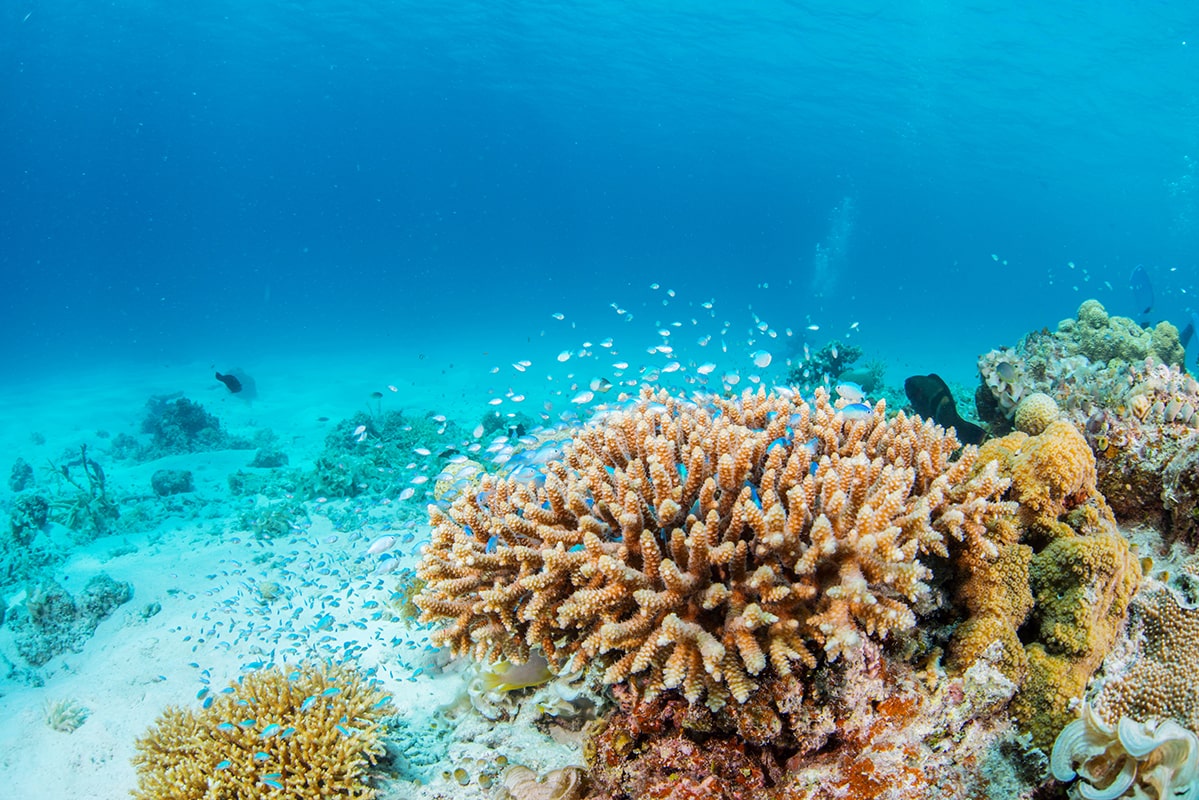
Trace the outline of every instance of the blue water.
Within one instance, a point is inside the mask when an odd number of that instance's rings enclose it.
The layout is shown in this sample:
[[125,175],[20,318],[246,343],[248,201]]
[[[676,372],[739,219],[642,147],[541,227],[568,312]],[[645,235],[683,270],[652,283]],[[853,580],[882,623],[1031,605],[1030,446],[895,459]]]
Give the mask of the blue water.
[[859,320],[863,346],[914,352],[935,341],[952,340],[968,373],[976,354],[1066,317],[1090,295],[1131,315],[1130,271],[1146,264],[1158,298],[1153,317],[1186,321],[1199,275],[1199,8],[1186,2],[1057,2],[1025,7],[995,2],[539,2],[420,3],[347,0],[175,3],[11,0],[0,11],[0,344],[7,370],[58,371],[84,363],[201,358],[214,351],[252,361],[285,350],[378,346],[534,331],[550,311],[565,310],[598,328],[612,320],[610,302],[651,305],[650,280],[733,309],[751,306],[775,325],[842,332]]

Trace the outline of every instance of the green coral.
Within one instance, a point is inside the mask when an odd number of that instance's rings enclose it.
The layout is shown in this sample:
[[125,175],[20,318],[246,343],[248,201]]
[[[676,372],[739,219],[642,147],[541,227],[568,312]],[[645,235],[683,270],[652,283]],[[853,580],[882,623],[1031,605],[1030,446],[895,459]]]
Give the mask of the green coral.
[[1078,310],[1076,321],[1067,321],[1059,326],[1058,338],[1069,346],[1072,352],[1080,353],[1093,362],[1109,362],[1115,360],[1129,362],[1142,361],[1151,354],[1164,363],[1182,366],[1186,353],[1181,344],[1177,328],[1168,322],[1161,322],[1152,328],[1143,328],[1130,318],[1110,315],[1099,301],[1091,299],[1084,302]]

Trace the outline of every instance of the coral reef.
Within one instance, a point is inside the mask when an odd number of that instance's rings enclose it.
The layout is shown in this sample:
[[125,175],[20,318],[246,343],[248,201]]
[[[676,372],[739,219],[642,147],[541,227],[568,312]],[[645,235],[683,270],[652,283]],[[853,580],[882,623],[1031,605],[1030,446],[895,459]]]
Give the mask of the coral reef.
[[132,598],[132,584],[115,581],[106,574],[101,573],[90,580],[75,599],[55,581],[47,580],[28,588],[24,603],[9,610],[8,623],[13,631],[14,643],[19,654],[33,666],[41,666],[60,653],[67,651],[80,652],[101,621],[109,616],[115,608]]
[[1053,746],[1051,766],[1054,777],[1060,781],[1083,780],[1076,787],[1077,793],[1088,800],[1112,800],[1123,797],[1167,799],[1199,797],[1199,737],[1172,720],[1138,722],[1122,716],[1116,724],[1109,723],[1084,704],[1079,717],[1064,728]]
[[1014,422],[1016,430],[1032,436],[1042,433],[1050,424],[1058,419],[1060,411],[1056,402],[1053,398],[1042,392],[1037,392],[1027,396],[1020,402],[1015,411]]
[[83,725],[89,715],[89,711],[74,700],[68,699],[60,699],[55,701],[47,701],[44,707],[45,718],[47,726],[56,731],[70,734]]
[[151,441],[144,447],[139,448],[135,455],[138,460],[146,461],[174,454],[211,451],[230,447],[232,442],[216,417],[205,410],[202,405],[182,396],[158,396],[148,399],[141,425],[141,432],[150,435]]
[[378,796],[371,782],[371,768],[385,751],[382,723],[391,712],[390,699],[350,667],[338,664],[307,665],[299,667],[272,667],[247,674],[202,711],[168,707],[138,743],[134,760],[139,783],[132,795],[140,800],[210,800],[217,798],[248,800],[269,796],[297,798],[370,798]]
[[[1078,330],[1101,330],[1095,326],[1105,317],[1101,307],[1089,300],[1080,311],[1080,320],[1063,322],[1057,333],[1031,333],[1014,347],[991,351],[978,360],[982,382],[975,396],[979,412],[997,433],[1009,430],[1018,404],[1033,393],[1046,393],[1057,403],[1063,416],[1083,431],[1098,460],[1098,486],[1122,523],[1146,525],[1162,529],[1171,539],[1199,542],[1199,517],[1194,500],[1199,494],[1199,382],[1179,369],[1177,341],[1168,325],[1131,337],[1137,346],[1081,347]],[[1132,359],[1091,360],[1112,352],[1136,356]]]
[[441,415],[408,416],[399,410],[377,413],[360,412],[338,423],[326,437],[325,446],[311,468],[298,474],[299,492],[308,497],[356,497],[363,494],[396,495],[409,485],[415,470],[434,475],[440,470],[443,458],[455,452],[449,446],[438,453],[429,452],[429,443],[439,441],[456,442],[465,438],[465,432]]
[[10,472],[10,476],[8,482],[9,488],[15,493],[23,492],[33,486],[34,482],[33,468],[23,459],[18,457],[14,462]]
[[1095,712],[1107,723],[1114,724],[1122,718],[1145,722],[1155,719],[1171,719],[1193,731],[1199,731],[1199,685],[1194,678],[1199,672],[1199,609],[1185,603],[1176,590],[1156,580],[1148,579],[1132,601],[1129,616],[1130,647],[1127,652],[1115,654],[1104,663],[1104,678],[1096,684],[1092,702]]
[[193,476],[191,470],[171,469],[161,469],[154,472],[151,478],[151,486],[155,495],[161,497],[193,491],[194,487]]
[[913,628],[916,607],[931,602],[925,554],[946,555],[952,540],[982,546],[986,523],[1013,509],[994,500],[1008,486],[994,468],[973,470],[977,450],[959,447],[951,432],[901,414],[887,421],[882,403],[865,419],[845,418],[820,389],[811,405],[783,392],[685,401],[646,389],[628,408],[608,413],[578,432],[561,460],[544,465],[541,479],[483,477],[476,489],[464,492],[447,510],[430,506],[433,535],[417,571],[426,584],[417,599],[424,622],[448,621],[434,636],[436,643],[481,660],[525,661],[538,645],[555,671],[602,656],[608,684],[629,683],[647,698],[677,687],[688,700],[719,709],[730,697],[744,703],[766,675],[789,676],[795,663],[815,666],[818,652],[831,661],[868,639]]
[[58,490],[49,497],[51,519],[74,531],[98,537],[109,533],[113,524],[120,516],[119,504],[108,495],[106,476],[99,464],[88,455],[87,447],[83,444],[80,448],[80,457],[60,464],[53,464],[49,474]]
[[1073,718],[1071,701],[1082,696],[1088,680],[1112,648],[1141,577],[1141,568],[1127,541],[1117,531],[1113,515],[1096,487],[1095,460],[1083,436],[1068,421],[1056,420],[1037,436],[1015,433],[988,442],[979,449],[978,464],[997,463],[1000,476],[1010,477],[1010,498],[1019,504],[1013,516],[995,520],[987,533],[994,557],[966,550],[956,560],[961,573],[958,585],[959,599],[969,614],[950,640],[950,665],[960,671],[997,643],[1001,648],[995,665],[1019,688],[1010,709],[1038,747],[1048,748],[1062,727]]
[[44,528],[49,519],[50,505],[46,498],[35,494],[26,494],[18,497],[14,503],[10,516],[10,530],[13,541],[20,546],[28,545],[36,534]]
[[1093,362],[1109,362],[1116,359],[1127,362],[1142,360],[1151,356],[1164,363],[1181,367],[1186,354],[1180,342],[1178,328],[1167,322],[1161,322],[1153,328],[1143,328],[1128,317],[1110,316],[1100,301],[1090,299],[1082,303],[1074,320],[1065,320],[1060,323],[1055,337],[1065,346],[1066,355],[1080,354]]
[[1000,713],[1015,688],[984,659],[958,677],[918,672],[909,664],[886,657],[872,641],[835,663],[817,666],[818,679],[801,684],[793,678],[773,678],[744,705],[732,705],[718,715],[669,694],[641,701],[619,686],[615,691],[621,706],[605,720],[595,723],[586,751],[594,800],[640,800],[644,798],[710,798],[714,800],[818,800],[884,798],[925,799],[940,798],[1029,797],[1044,774],[1045,765]]

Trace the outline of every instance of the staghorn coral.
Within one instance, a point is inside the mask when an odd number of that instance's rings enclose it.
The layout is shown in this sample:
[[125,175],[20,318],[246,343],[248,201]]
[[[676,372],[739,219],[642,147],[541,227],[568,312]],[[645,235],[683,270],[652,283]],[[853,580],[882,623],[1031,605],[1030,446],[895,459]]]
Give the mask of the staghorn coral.
[[138,754],[132,759],[138,773],[138,786],[132,795],[141,800],[237,800],[266,797],[315,798],[331,797],[372,798],[378,794],[368,783],[369,768],[384,751],[380,723],[391,712],[390,699],[348,667],[338,664],[309,665],[298,667],[273,667],[250,673],[231,686],[232,692],[218,694],[212,705],[198,712],[169,706],[137,744]]
[[948,555],[949,540],[966,540],[970,547],[991,548],[984,536],[986,524],[1012,507],[994,500],[1008,485],[993,466],[975,470],[976,449],[960,447],[951,432],[903,413],[888,421],[881,402],[866,419],[847,419],[820,388],[810,405],[786,393],[746,393],[735,400],[706,395],[693,403],[648,390],[624,410],[609,412],[578,432],[560,460],[544,465],[544,482],[486,476],[445,510],[429,507],[434,532],[417,571],[426,584],[417,600],[424,622],[448,621],[433,640],[479,660],[526,660],[537,645],[555,671],[604,657],[608,684],[632,683],[646,698],[677,687],[688,701],[719,709],[731,697],[743,704],[765,675],[790,676],[794,663],[815,666],[814,642],[831,662],[869,637],[882,638],[915,625],[914,605],[930,601],[924,554]]
[[1122,716],[1116,724],[1108,723],[1084,703],[1079,718],[1068,724],[1054,742],[1050,765],[1055,779],[1065,781],[1081,778],[1072,790],[1072,795],[1092,800],[1115,800],[1122,797],[1186,800],[1199,797],[1199,737],[1172,720],[1140,722]]

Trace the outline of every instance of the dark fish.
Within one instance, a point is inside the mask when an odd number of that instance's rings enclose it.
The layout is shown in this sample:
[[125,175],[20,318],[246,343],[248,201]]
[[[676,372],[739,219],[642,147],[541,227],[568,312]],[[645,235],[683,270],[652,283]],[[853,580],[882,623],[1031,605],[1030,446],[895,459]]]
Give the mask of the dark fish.
[[905,392],[916,413],[946,428],[954,428],[959,439],[965,444],[980,444],[988,435],[983,428],[960,417],[950,390],[942,378],[934,373],[926,376],[913,376],[905,379]]
[[236,377],[230,374],[224,375],[216,371],[215,378],[227,387],[231,393],[239,393],[243,388],[240,380]]
[[1130,286],[1138,313],[1140,316],[1148,315],[1154,306],[1154,295],[1148,273],[1142,264],[1138,264],[1133,270],[1130,277]]
[[[1188,347],[1191,340],[1199,328],[1199,312],[1192,311],[1190,315],[1190,319],[1180,335],[1180,343],[1184,349]],[[1199,364],[1199,356],[1197,354],[1196,363]]]

